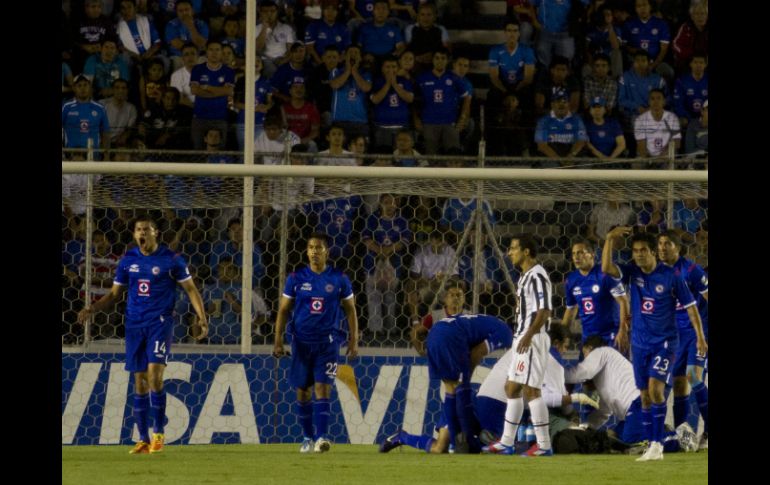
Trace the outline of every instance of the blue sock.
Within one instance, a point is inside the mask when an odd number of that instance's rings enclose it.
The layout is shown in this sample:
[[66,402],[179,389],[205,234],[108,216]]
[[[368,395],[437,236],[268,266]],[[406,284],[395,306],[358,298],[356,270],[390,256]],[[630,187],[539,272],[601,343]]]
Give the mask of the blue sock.
[[457,414],[456,399],[456,395],[447,393],[446,392],[444,402],[443,409],[447,423],[450,436],[450,445],[455,445],[455,438],[460,429],[459,419]]
[[403,444],[415,448],[425,450],[426,452],[430,452],[430,448],[434,441],[434,440],[431,436],[423,435],[414,435],[401,431],[399,434],[399,441]]
[[699,410],[704,422],[704,432],[708,433],[708,389],[704,383],[700,382],[694,388],[693,386],[692,392],[695,396],[696,400],[698,404]]
[[315,439],[321,438],[326,436],[328,431],[328,421],[330,413],[330,399],[319,398],[313,402],[313,413],[316,429],[316,434]]
[[304,402],[298,401],[296,403],[296,411],[299,418],[299,422],[303,431],[303,438],[311,438],[314,436],[313,431],[313,405],[311,401]]
[[154,433],[164,433],[166,402],[166,395],[165,390],[161,390],[160,392],[156,393],[151,390],[149,394],[150,398],[150,406],[151,412],[154,422],[154,428],[153,426]]
[[469,446],[470,453],[476,453],[480,451],[481,445],[476,435],[479,432],[474,429],[477,422],[473,412],[473,407],[470,386],[462,385],[457,389],[456,400],[457,411],[460,427],[464,434]]
[[134,398],[133,414],[134,420],[139,432],[140,440],[148,443],[150,442],[148,426],[148,418],[150,403],[149,393],[142,395],[135,395]]
[[651,407],[652,421],[652,441],[663,443],[662,442],[665,426],[664,427],[667,410],[667,406],[665,402],[657,404],[653,403]]
[[677,427],[681,424],[687,421],[689,406],[689,402],[690,396],[689,394],[685,396],[675,396],[674,399],[673,410],[674,422],[674,426]]
[[652,441],[652,409],[650,408],[643,409],[642,410],[642,424],[644,436],[644,440]]

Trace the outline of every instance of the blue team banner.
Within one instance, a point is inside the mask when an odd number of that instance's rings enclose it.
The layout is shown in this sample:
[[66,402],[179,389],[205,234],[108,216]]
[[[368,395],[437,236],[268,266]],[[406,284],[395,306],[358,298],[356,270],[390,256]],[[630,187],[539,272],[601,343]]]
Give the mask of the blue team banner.
[[[302,434],[295,412],[296,391],[288,384],[290,358],[276,359],[268,355],[214,354],[175,354],[166,369],[164,387],[167,393],[167,423],[165,429],[166,442],[170,444],[281,443],[300,442]],[[430,381],[426,359],[421,357],[377,357],[367,356],[339,366],[333,394],[329,430],[334,443],[373,444],[401,428],[413,434],[431,434],[440,414],[440,404],[443,396],[439,381]],[[102,354],[62,353],[62,445],[130,444],[139,439],[132,418],[133,378],[124,368],[124,354]],[[490,370],[479,365],[474,374],[473,383],[480,383]],[[493,358],[484,362],[491,366]]]

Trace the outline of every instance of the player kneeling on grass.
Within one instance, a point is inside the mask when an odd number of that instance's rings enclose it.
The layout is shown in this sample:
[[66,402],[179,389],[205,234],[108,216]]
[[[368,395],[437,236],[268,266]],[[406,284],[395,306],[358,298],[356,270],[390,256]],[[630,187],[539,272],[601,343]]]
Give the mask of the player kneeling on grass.
[[[133,237],[137,247],[130,248],[118,264],[112,289],[94,304],[81,310],[78,315],[78,323],[85,323],[94,313],[110,308],[114,302],[120,300],[124,291],[128,290],[128,300],[126,308],[126,370],[134,373],[135,391],[133,415],[141,439],[129,453],[133,454],[157,453],[163,450],[166,397],[163,387],[163,374],[170,353],[173,329],[176,283],[180,284],[187,293],[197,316],[201,333],[195,338],[204,339],[208,332],[208,324],[201,295],[195,286],[184,259],[165,246],[157,244],[158,231],[156,222],[150,218],[141,216],[134,220]],[[152,415],[154,426],[153,437],[150,441],[148,426],[148,414]]]
[[[327,436],[331,390],[337,371],[340,342],[344,340],[344,333],[338,324],[344,319],[340,313],[340,305],[344,311],[349,325],[349,332],[347,356],[354,359],[358,353],[358,324],[353,290],[349,278],[341,271],[327,264],[329,252],[328,239],[325,234],[313,233],[308,240],[307,253],[310,264],[288,277],[280,300],[276,324],[276,333],[273,354],[277,359],[285,355],[283,339],[287,323],[292,339],[290,382],[297,390],[297,411],[303,431],[303,441],[300,449],[301,453],[329,451],[331,443]],[[315,391],[315,401],[311,403],[312,391]],[[313,421],[315,421],[315,435],[313,431]]]

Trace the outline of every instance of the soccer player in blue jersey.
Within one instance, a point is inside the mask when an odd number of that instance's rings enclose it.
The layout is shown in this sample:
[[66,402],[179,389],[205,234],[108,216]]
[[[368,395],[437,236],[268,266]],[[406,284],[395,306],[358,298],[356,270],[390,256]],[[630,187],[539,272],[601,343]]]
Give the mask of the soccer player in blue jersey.
[[431,379],[441,379],[445,387],[445,397],[442,408],[449,430],[450,445],[454,447],[456,436],[461,429],[467,440],[470,452],[479,452],[481,447],[477,437],[478,432],[473,411],[470,379],[474,369],[485,355],[498,349],[510,347],[513,338],[511,329],[505,322],[493,316],[464,314],[462,315],[449,315],[434,324],[427,335],[426,348]]
[[[342,319],[340,305],[347,319],[349,328],[347,356],[354,359],[358,353],[358,323],[354,296],[350,280],[342,271],[327,264],[329,243],[326,234],[313,233],[308,240],[307,253],[310,264],[288,277],[280,300],[276,324],[273,354],[277,359],[284,355],[284,332],[287,327],[292,337],[290,384],[297,389],[297,411],[303,430],[303,440],[300,453],[325,452],[330,449],[331,443],[327,436],[331,391],[337,371],[340,341],[345,337],[340,325]],[[311,403],[312,391],[315,391],[315,401]],[[312,427],[315,420],[315,435]]]
[[[628,288],[631,306],[631,350],[636,384],[641,393],[643,420],[650,444],[646,452],[637,461],[663,460],[663,444],[664,422],[667,410],[664,395],[665,386],[670,383],[671,374],[675,363],[675,354],[679,344],[679,339],[675,313],[678,302],[685,309],[696,334],[696,348],[698,354],[706,356],[707,346],[695,301],[682,276],[671,267],[656,260],[657,241],[652,234],[638,233],[630,237],[634,264],[617,266],[612,260],[612,249],[616,237],[629,235],[632,231],[631,226],[618,226],[607,234],[602,256],[602,271],[610,276],[621,279]],[[619,331],[619,341],[627,342],[629,329],[622,325]]]
[[[128,290],[125,325],[126,341],[126,370],[134,373],[135,390],[133,416],[141,438],[129,453],[134,454],[157,453],[163,451],[166,396],[163,386],[163,373],[170,354],[174,319],[173,312],[176,299],[176,283],[180,284],[187,293],[196,314],[201,332],[196,338],[204,339],[208,332],[208,323],[201,296],[194,283],[183,257],[158,242],[158,230],[156,222],[147,216],[140,216],[134,221],[133,236],[136,246],[128,250],[119,263],[111,290],[96,302],[80,311],[78,315],[78,322],[83,323],[96,313],[110,308],[112,304],[121,299],[124,291]],[[150,414],[154,422],[152,441],[150,440],[148,427]]]
[[[687,311],[678,303],[676,309],[676,317],[679,334],[679,344],[673,369],[674,413],[674,427],[688,421],[690,394],[694,393],[704,424],[704,429],[701,440],[704,449],[708,447],[708,390],[703,380],[707,355],[700,355],[697,351],[697,335],[690,323]],[[692,293],[696,297],[698,310],[701,318],[704,336],[708,337],[708,277],[701,266],[681,255],[683,246],[677,232],[673,230],[668,230],[658,235],[658,249],[661,261],[675,269],[684,279]]]
[[595,264],[595,248],[592,242],[585,240],[579,240],[572,245],[572,258],[576,269],[565,276],[565,298],[566,310],[562,319],[562,324],[568,329],[576,315],[580,316],[582,328],[582,338],[584,343],[587,337],[593,335],[601,335],[607,345],[611,345],[615,342],[619,325],[614,313],[614,305],[616,301],[620,309],[619,314],[620,321],[628,317],[628,303],[625,297],[625,291],[620,281],[605,274],[601,271],[601,267]]

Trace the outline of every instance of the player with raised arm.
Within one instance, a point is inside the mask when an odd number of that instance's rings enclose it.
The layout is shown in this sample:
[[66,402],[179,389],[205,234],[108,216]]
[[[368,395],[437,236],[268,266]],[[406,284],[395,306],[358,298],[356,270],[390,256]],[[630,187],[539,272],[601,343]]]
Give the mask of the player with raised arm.
[[[337,371],[340,343],[345,337],[340,325],[342,319],[341,306],[349,325],[348,348],[346,354],[350,359],[358,356],[358,324],[354,295],[350,280],[342,271],[327,264],[329,253],[328,236],[320,233],[312,233],[307,244],[308,265],[288,276],[280,299],[276,325],[273,354],[277,359],[285,355],[284,342],[284,332],[287,328],[292,336],[290,383],[297,391],[297,411],[303,431],[303,441],[300,449],[301,453],[330,451],[331,443],[327,436],[331,391]],[[313,390],[315,394],[315,400],[311,401]],[[315,435],[312,429],[315,420]]]
[[[683,423],[687,422],[690,397],[691,392],[695,394],[700,413],[704,421],[704,429],[701,439],[701,444],[704,449],[708,449],[708,390],[703,381],[704,371],[707,355],[701,355],[696,351],[697,336],[690,322],[687,311],[677,303],[676,316],[679,333],[679,344],[673,369],[674,385],[674,426],[678,427]],[[697,306],[706,339],[708,335],[708,277],[701,266],[681,255],[683,245],[679,236],[675,230],[666,230],[658,236],[658,250],[661,261],[675,269],[685,280],[694,297],[697,293]]]
[[517,292],[518,312],[513,346],[515,350],[509,371],[505,388],[508,399],[502,438],[483,448],[484,452],[500,454],[514,454],[514,443],[524,408],[524,397],[528,402],[537,441],[523,456],[549,456],[553,454],[549,433],[549,415],[547,405],[541,396],[541,392],[549,350],[551,345],[546,326],[552,311],[552,286],[547,272],[537,261],[537,246],[531,235],[526,234],[512,238],[508,252],[508,256],[513,264],[521,269]]
[[628,288],[631,307],[631,329],[621,325],[618,339],[623,345],[627,345],[630,330],[632,361],[636,386],[641,391],[643,423],[650,444],[647,450],[637,461],[663,460],[663,441],[664,424],[667,408],[664,397],[665,386],[670,383],[671,374],[679,341],[675,313],[677,302],[685,308],[696,334],[697,353],[705,356],[707,347],[695,301],[684,280],[674,269],[656,260],[657,243],[654,235],[646,233],[637,233],[632,236],[631,243],[634,264],[616,265],[612,260],[613,243],[616,237],[629,235],[632,231],[631,226],[618,226],[608,233],[602,252],[602,272],[621,279]]
[[561,322],[568,329],[577,314],[581,320],[583,342],[588,336],[598,334],[602,336],[607,344],[613,344],[618,332],[619,325],[614,316],[614,301],[619,305],[619,317],[621,321],[628,317],[628,303],[625,290],[619,280],[611,277],[602,272],[600,266],[595,264],[595,248],[592,242],[585,240],[579,240],[572,245],[572,258],[576,269],[565,276],[565,297],[566,309]]
[[[199,341],[207,336],[208,323],[201,295],[195,285],[183,257],[158,242],[158,230],[156,222],[148,216],[141,216],[134,220],[133,236],[136,246],[128,250],[119,263],[111,290],[96,302],[80,311],[78,315],[78,323],[84,323],[96,312],[107,310],[116,302],[120,300],[124,291],[128,290],[125,325],[126,341],[126,370],[134,373],[135,390],[133,415],[140,439],[129,453],[134,454],[157,453],[163,451],[166,396],[163,386],[163,374],[170,354],[173,328],[173,312],[176,299],[176,283],[180,284],[187,293],[197,316],[201,333],[196,337]],[[152,441],[149,436],[149,414],[154,420]]]

